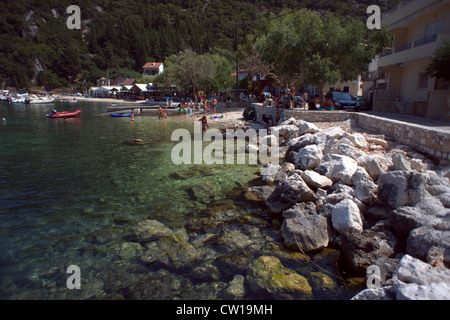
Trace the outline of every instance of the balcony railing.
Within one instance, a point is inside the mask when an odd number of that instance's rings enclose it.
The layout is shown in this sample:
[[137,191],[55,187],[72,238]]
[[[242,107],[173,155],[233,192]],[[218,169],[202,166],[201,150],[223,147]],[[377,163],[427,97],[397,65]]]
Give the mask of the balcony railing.
[[395,53],[397,53],[408,50],[412,48],[412,42],[406,44],[401,46],[395,47]]
[[414,0],[407,0],[399,4],[395,7],[385,13],[385,15],[388,15],[393,13],[397,11],[403,7],[404,7],[409,4],[409,3],[413,1]]
[[390,49],[380,55],[380,57],[384,57],[395,53],[399,53],[403,51],[409,50],[413,48],[419,47],[433,42],[437,41],[438,37],[438,33],[434,35],[430,36],[422,39],[407,43],[407,44]]
[[414,47],[418,47],[423,45],[437,41],[437,39],[438,35],[436,34],[416,41],[414,41]]

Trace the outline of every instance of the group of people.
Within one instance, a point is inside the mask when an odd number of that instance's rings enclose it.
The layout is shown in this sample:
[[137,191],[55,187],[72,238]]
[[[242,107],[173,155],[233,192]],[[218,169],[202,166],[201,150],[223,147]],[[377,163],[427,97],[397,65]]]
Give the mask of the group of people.
[[295,94],[295,89],[293,88],[292,90],[290,89],[283,91],[276,96],[274,102],[276,108],[288,108],[286,109],[294,108],[298,105],[307,106],[309,110],[334,110],[335,108],[334,102],[331,97],[331,94],[327,93],[325,96],[325,103],[323,107],[324,108],[320,107],[320,97],[318,94],[314,95],[309,99],[308,94],[309,93],[305,92],[302,97]]
[[163,119],[167,119],[167,106],[163,109],[160,105],[158,112],[158,114],[159,120]]
[[203,111],[204,115],[207,115],[208,112],[212,110],[212,114],[216,115],[218,105],[218,101],[216,97],[214,97],[210,100],[205,99],[207,98],[200,98],[200,103],[198,102],[194,103],[192,100],[188,101],[183,101],[179,104],[178,109],[178,117],[189,115],[193,115],[194,111],[194,110],[199,111]]

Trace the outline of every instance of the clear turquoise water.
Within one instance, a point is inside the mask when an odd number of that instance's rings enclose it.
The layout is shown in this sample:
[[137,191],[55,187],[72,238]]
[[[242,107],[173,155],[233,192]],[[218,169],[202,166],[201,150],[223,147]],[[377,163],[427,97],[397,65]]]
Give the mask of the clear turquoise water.
[[[80,102],[76,104],[39,105],[35,106],[1,104],[0,118],[5,117],[8,121],[0,127],[0,299],[194,299],[220,299],[235,273],[245,274],[245,270],[234,269],[224,262],[223,256],[244,256],[248,259],[269,253],[276,247],[282,247],[279,231],[279,218],[271,216],[265,209],[245,200],[242,193],[246,186],[260,183],[258,166],[226,165],[201,166],[195,165],[174,166],[169,155],[176,142],[170,141],[171,133],[178,128],[185,128],[192,131],[192,122],[181,119],[159,121],[153,117],[136,117],[135,124],[130,124],[128,118],[114,118],[95,116],[105,111],[108,104]],[[151,252],[151,246],[143,247],[141,251],[124,255],[121,249],[125,242],[130,244],[134,226],[139,222],[147,219],[158,220],[173,230],[187,235],[190,243],[195,244],[201,258],[200,265],[212,275],[199,278],[194,266],[187,266],[187,270],[173,269],[170,265],[146,264],[139,258],[143,251]],[[82,290],[68,290],[66,286],[66,268],[73,264],[81,267]],[[63,120],[47,120],[44,115],[55,107],[59,110],[83,110],[80,118]],[[315,298],[337,299],[350,297],[353,292],[338,284],[338,289],[323,296],[319,287]],[[249,242],[226,245],[218,239],[232,231],[238,232]],[[192,192],[193,185],[206,185],[213,191],[210,196],[200,197]],[[150,144],[143,146],[134,146],[123,143],[132,139],[152,140]],[[266,298],[256,296],[247,290],[244,298]],[[331,272],[335,272],[335,267],[323,264]],[[207,237],[214,240],[200,242]]]

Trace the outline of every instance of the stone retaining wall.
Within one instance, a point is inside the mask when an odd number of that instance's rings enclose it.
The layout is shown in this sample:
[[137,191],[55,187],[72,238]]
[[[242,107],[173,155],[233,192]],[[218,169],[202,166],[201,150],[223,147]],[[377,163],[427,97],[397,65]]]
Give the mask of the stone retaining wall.
[[[450,161],[450,132],[437,129],[430,127],[389,119],[368,114],[342,111],[308,111],[300,109],[280,109],[281,119],[285,120],[292,117],[309,122],[337,122],[349,120],[354,120],[358,126],[362,129],[390,136],[398,142],[402,144],[410,146],[428,154],[439,160]],[[258,121],[260,122],[263,114],[269,114],[275,117],[276,111],[275,107],[271,106],[264,106],[261,104],[253,104],[256,111]]]

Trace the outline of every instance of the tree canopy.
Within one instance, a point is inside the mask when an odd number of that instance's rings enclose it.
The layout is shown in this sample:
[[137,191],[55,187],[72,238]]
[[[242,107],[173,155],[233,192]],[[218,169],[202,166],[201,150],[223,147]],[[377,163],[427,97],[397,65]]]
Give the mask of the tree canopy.
[[238,21],[239,45],[244,45],[247,37],[267,28],[273,20],[278,20],[285,13],[307,8],[323,14],[329,11],[337,15],[362,21],[367,19],[366,9],[369,4],[378,4],[384,9],[389,9],[401,0],[357,0],[349,2],[348,0],[284,0],[280,1],[268,0],[191,1],[169,0],[82,0],[75,1],[81,10],[81,30],[67,28],[67,7],[75,3],[69,0],[16,0],[2,2],[0,17],[0,80],[1,86],[13,86],[19,88],[26,88],[33,84],[43,85],[50,89],[86,80],[91,86],[109,70],[126,70],[141,73],[143,64],[150,61],[163,61],[170,56],[189,49],[198,54],[207,54],[212,48],[221,55],[220,50],[234,51],[236,22]]
[[187,49],[177,54],[168,57],[165,62],[165,71],[154,79],[154,83],[158,86],[167,88],[171,85],[176,85],[178,89],[190,93],[196,97],[199,90],[207,92],[214,92],[223,87],[227,87],[232,83],[233,79],[231,76],[232,70],[232,66],[229,60],[218,54],[198,54],[191,50]]
[[430,74],[431,76],[442,79],[446,81],[450,81],[450,40],[448,40],[443,43],[443,45],[437,49],[434,55],[431,60],[430,64],[426,68],[426,72]]
[[326,84],[334,84],[340,80],[347,81],[352,80],[359,74],[366,71],[368,65],[375,55],[381,53],[384,47],[390,44],[390,33],[387,29],[375,30],[368,30],[364,23],[351,19],[346,19],[327,13],[320,17],[317,13],[306,9],[287,14],[280,20],[273,21],[269,27],[267,32],[254,39],[254,50],[259,54],[260,65],[264,65],[279,80],[280,84],[289,87],[297,83],[304,83],[316,85],[321,91]]

